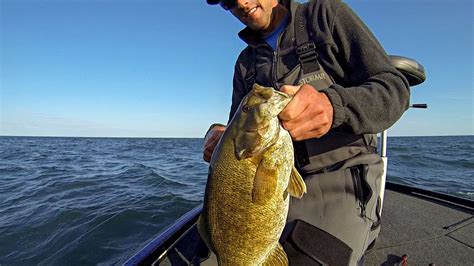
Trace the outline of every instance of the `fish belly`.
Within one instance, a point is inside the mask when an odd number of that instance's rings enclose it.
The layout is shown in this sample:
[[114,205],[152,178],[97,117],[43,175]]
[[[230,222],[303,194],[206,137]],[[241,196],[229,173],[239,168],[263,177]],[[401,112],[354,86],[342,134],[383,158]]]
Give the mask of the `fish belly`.
[[[222,161],[217,160],[213,167],[210,180],[207,185],[211,187],[207,190],[206,206],[210,238],[214,251],[222,265],[230,264],[239,265],[254,265],[261,264],[266,257],[275,247],[284,227],[288,210],[289,198],[284,196],[284,187],[279,185],[274,195],[263,204],[252,203],[252,191],[256,166],[250,162],[226,159]],[[222,158],[234,158],[225,154],[233,150],[223,150]]]

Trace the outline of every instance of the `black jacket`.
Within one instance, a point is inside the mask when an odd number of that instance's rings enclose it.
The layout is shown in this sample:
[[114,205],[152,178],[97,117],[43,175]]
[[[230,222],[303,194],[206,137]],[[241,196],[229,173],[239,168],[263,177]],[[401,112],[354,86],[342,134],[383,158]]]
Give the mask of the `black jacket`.
[[[392,66],[388,57],[382,47],[370,31],[355,13],[344,3],[338,0],[316,0],[309,3],[308,10],[308,30],[316,45],[320,63],[328,74],[334,79],[335,84],[327,88],[316,88],[328,95],[334,109],[333,123],[332,127],[342,127],[355,134],[378,133],[388,128],[398,120],[409,105],[409,88],[407,80]],[[279,87],[283,85],[279,83],[299,62],[295,52],[294,21],[290,18],[287,26],[280,36],[277,51],[273,50],[258,33],[247,27],[238,34],[249,46],[241,52],[236,62],[234,75],[232,104],[230,118],[232,118],[241,100],[249,91],[245,78],[249,75],[248,71],[256,71],[255,82],[266,86]],[[290,12],[296,8],[297,3],[291,2],[289,6]]]

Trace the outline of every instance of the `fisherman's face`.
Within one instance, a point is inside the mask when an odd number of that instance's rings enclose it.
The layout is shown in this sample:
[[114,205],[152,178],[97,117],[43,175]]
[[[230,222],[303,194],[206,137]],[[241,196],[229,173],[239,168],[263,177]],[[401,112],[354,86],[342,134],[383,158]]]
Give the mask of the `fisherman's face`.
[[[229,6],[232,14],[237,18],[244,24],[254,30],[264,30],[269,27],[271,19],[272,9],[278,4],[278,0],[235,0],[235,4]],[[233,2],[231,1],[224,1],[227,2]]]

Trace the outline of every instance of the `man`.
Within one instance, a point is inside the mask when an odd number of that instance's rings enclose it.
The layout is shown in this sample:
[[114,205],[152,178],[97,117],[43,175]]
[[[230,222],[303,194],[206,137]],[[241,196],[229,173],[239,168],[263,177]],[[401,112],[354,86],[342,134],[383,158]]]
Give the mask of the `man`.
[[[232,104],[229,120],[233,117],[241,100],[250,90],[253,83],[271,87],[295,96],[279,116],[284,128],[289,131],[294,141],[296,165],[307,185],[308,193],[301,199],[291,199],[287,225],[280,239],[292,265],[323,264],[362,264],[364,252],[375,240],[380,229],[380,194],[383,163],[375,152],[376,138],[374,134],[385,130],[398,120],[409,105],[409,89],[407,80],[392,66],[388,57],[381,46],[369,30],[348,6],[338,0],[316,0],[303,5],[290,1],[266,0],[207,0],[207,4],[220,4],[224,9],[229,11],[247,27],[238,34],[249,45],[241,53],[236,63],[234,75]],[[209,161],[216,145],[225,129],[224,125],[215,124],[211,127],[205,137],[203,160]]]

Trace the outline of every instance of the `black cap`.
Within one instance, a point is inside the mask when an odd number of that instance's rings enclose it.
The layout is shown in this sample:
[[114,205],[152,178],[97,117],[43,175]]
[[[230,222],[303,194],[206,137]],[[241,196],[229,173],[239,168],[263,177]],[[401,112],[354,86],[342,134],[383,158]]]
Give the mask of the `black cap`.
[[217,0],[207,0],[207,3],[210,5],[214,5],[219,3],[221,1]]

